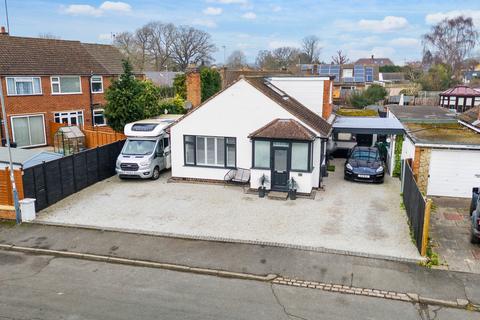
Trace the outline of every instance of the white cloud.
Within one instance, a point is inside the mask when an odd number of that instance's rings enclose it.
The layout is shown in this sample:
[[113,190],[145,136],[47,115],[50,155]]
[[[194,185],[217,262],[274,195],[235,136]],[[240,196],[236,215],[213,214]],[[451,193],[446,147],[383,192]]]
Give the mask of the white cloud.
[[381,20],[369,20],[363,19],[358,22],[358,27],[365,30],[373,32],[390,32],[402,29],[408,27],[408,23],[407,19],[403,17],[391,16],[387,16]]
[[101,33],[103,34],[99,34],[98,37],[99,40],[107,41],[112,40],[112,34],[108,33]]
[[105,1],[97,8],[93,6],[86,4],[73,4],[66,6],[61,7],[62,12],[71,15],[84,15],[98,17],[102,15],[107,12],[121,12],[126,13],[131,11],[131,6],[127,3],[123,2],[119,2]]
[[214,7],[208,7],[202,11],[204,12],[203,13],[207,15],[219,15],[223,12],[222,8]]
[[480,10],[454,10],[452,11],[444,12],[440,12],[429,14],[425,17],[425,20],[427,24],[435,24],[447,18],[449,19],[457,17],[461,15],[468,17],[470,17],[473,19],[474,23],[477,27],[480,26]]
[[400,38],[391,39],[388,43],[389,45],[399,47],[408,47],[415,48],[419,46],[421,44],[420,43],[419,39],[415,38],[400,37]]
[[350,59],[350,60],[354,61],[360,58],[368,58],[372,55],[379,58],[387,58],[391,57],[395,55],[395,49],[391,47],[380,46],[378,47],[374,47],[370,50],[348,50],[347,55]]
[[299,47],[299,43],[295,41],[285,40],[273,40],[269,42],[268,45],[270,49],[275,49],[281,47]]
[[99,9],[105,11],[112,11],[129,12],[131,11],[131,7],[128,3],[122,2],[105,1],[100,5]]
[[256,19],[257,15],[253,12],[249,11],[251,12],[248,12],[242,15],[242,18],[249,20],[253,20]]
[[195,25],[201,26],[209,28],[214,28],[218,25],[213,20],[209,19],[195,19],[191,22]]
[[73,4],[64,8],[63,11],[68,14],[73,15],[84,15],[95,16],[99,16],[103,13],[102,12],[101,10],[90,5],[82,4]]

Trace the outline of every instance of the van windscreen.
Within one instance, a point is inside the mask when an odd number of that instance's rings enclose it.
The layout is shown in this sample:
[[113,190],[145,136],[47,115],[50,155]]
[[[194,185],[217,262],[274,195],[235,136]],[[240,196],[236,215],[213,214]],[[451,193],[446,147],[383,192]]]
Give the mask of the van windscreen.
[[151,154],[154,150],[156,143],[156,141],[152,140],[127,140],[123,149],[122,154],[125,155],[146,155]]

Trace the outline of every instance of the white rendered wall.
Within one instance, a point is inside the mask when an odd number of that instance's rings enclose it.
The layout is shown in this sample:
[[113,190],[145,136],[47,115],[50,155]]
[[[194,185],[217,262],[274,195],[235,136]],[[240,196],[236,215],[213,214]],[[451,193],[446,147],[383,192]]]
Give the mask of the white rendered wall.
[[[283,91],[294,98],[317,114],[322,116],[323,104],[324,82],[325,80],[321,78],[312,78],[290,77],[274,77],[269,79],[271,83]],[[326,88],[326,90],[330,90],[330,88]]]
[[[237,137],[237,167],[250,169],[252,165],[252,145],[248,135],[277,118],[299,120],[273,101],[261,93],[242,79],[196,110],[172,127],[170,132],[172,151],[171,155],[172,167],[172,176],[177,177],[222,180],[229,169],[188,166],[184,166],[184,154],[183,135],[192,135]],[[320,145],[315,142],[314,149],[314,159],[319,159]],[[314,174],[318,176],[319,165],[318,161],[313,164],[315,168]],[[252,176],[252,188],[258,187],[256,179]]]
[[407,159],[412,159],[413,161],[415,154],[415,146],[411,140],[405,134],[402,148],[401,158],[402,160]]

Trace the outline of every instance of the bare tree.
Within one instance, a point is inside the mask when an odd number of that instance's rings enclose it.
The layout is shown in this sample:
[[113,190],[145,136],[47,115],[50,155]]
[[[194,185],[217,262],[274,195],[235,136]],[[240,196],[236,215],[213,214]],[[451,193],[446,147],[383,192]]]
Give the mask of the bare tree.
[[164,24],[160,22],[151,22],[146,26],[150,31],[150,35],[147,39],[147,51],[152,61],[155,71],[160,71],[167,66],[167,63],[171,56],[172,49],[175,30],[174,24]]
[[246,57],[243,51],[240,50],[236,50],[231,53],[227,59],[227,66],[231,68],[241,68],[246,66],[247,62]]
[[53,34],[49,32],[47,33],[41,33],[37,36],[40,38],[47,39],[60,40],[61,38],[62,37]]
[[135,35],[136,55],[136,59],[137,65],[142,71],[146,69],[146,65],[147,65],[149,61],[149,57],[148,52],[150,44],[151,44],[153,35],[152,36],[153,31],[148,24],[140,28],[135,31]]
[[172,44],[172,58],[177,64],[180,70],[185,70],[189,64],[208,63],[213,61],[212,54],[216,49],[215,45],[211,42],[211,35],[205,32],[188,26],[178,26],[174,35],[174,40]]
[[114,36],[113,44],[121,51],[123,55],[133,61],[135,60],[134,57],[136,50],[136,45],[134,35],[130,32],[121,32],[123,33],[119,33]]
[[271,51],[267,50],[260,50],[257,55],[255,63],[256,64],[258,68],[268,70],[276,69],[279,67],[278,66],[277,62],[273,56]]
[[302,44],[302,52],[306,58],[306,63],[318,63],[321,49],[319,44],[320,40],[316,35],[311,35],[304,38],[303,37]]
[[280,68],[285,69],[286,69],[294,65],[299,62],[299,59],[301,52],[298,48],[292,47],[280,47],[273,50],[272,53],[273,56],[278,63]]
[[454,73],[458,73],[461,68],[462,62],[473,49],[478,41],[479,33],[475,28],[473,21],[470,17],[459,16],[451,19],[445,19],[432,27],[430,32],[423,35],[422,39],[424,48],[424,53],[430,52],[432,56],[450,67]]
[[343,50],[338,50],[336,53],[336,55],[332,56],[332,63],[335,64],[341,65],[345,64],[349,62],[349,58],[341,51]]

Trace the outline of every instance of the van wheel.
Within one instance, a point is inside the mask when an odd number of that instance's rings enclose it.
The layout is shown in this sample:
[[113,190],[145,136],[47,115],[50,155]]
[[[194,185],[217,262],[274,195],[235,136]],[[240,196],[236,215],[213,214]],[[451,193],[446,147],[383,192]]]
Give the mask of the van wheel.
[[154,168],[151,179],[153,180],[157,180],[160,176],[160,170],[158,166]]

